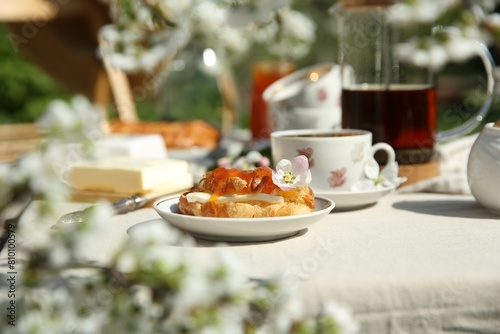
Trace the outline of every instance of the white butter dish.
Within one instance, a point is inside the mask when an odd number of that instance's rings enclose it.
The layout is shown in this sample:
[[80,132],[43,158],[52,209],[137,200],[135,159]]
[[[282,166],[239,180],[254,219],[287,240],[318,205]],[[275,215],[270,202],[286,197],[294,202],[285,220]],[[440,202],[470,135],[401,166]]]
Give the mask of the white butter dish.
[[162,136],[158,134],[147,134],[143,135],[137,134],[111,134],[96,142],[96,155],[99,157],[126,156],[134,158],[168,158],[168,152]]

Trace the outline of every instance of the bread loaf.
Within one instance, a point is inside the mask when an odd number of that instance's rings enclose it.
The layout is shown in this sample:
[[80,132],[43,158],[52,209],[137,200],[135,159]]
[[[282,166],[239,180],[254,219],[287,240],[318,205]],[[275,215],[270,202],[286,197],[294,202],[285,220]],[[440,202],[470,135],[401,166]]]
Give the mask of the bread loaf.
[[166,148],[186,149],[195,147],[211,149],[215,149],[219,145],[220,135],[217,129],[206,122],[201,120],[168,122],[164,121],[150,122],[146,121],[142,121],[130,123],[125,123],[118,120],[111,120],[109,123],[109,131],[112,133],[159,134],[163,137]]

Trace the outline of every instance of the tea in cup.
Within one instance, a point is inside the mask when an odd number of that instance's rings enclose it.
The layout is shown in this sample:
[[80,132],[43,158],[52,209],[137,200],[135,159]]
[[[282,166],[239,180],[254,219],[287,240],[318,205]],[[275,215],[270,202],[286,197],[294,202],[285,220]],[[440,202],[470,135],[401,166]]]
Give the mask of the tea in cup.
[[294,130],[273,131],[270,135],[272,161],[275,165],[282,159],[290,160],[296,156],[303,155],[308,158],[312,179],[310,186],[316,192],[350,191],[353,186],[363,178],[366,163],[371,160],[376,152],[383,151],[387,156],[388,163],[395,162],[395,153],[393,148],[386,143],[380,143],[372,144],[372,133],[366,130],[354,129],[331,130],[311,129],[298,129]]

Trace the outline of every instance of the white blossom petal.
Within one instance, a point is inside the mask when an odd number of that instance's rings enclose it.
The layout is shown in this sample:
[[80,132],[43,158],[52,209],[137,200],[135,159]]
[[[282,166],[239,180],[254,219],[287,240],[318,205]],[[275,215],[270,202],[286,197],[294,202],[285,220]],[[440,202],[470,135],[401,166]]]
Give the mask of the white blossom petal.
[[353,317],[352,312],[348,307],[338,304],[334,302],[327,302],[323,308],[324,316],[330,316],[335,322],[340,333],[347,334],[354,334],[359,332],[360,328],[359,324],[355,321]]
[[394,186],[397,187],[402,183],[406,181],[408,179],[405,177],[398,177],[399,170],[398,168],[398,164],[395,160],[394,162],[387,164],[381,172],[381,176],[383,180],[383,185],[386,187],[390,187]]
[[365,163],[364,170],[364,172],[367,178],[371,179],[375,179],[378,176],[380,168],[376,160],[372,157]]
[[275,184],[283,190],[287,191],[296,187],[307,186],[311,182],[312,178],[307,157],[301,155],[296,157],[295,157],[290,161],[286,159],[280,160],[276,166],[276,171],[273,171],[272,177]]

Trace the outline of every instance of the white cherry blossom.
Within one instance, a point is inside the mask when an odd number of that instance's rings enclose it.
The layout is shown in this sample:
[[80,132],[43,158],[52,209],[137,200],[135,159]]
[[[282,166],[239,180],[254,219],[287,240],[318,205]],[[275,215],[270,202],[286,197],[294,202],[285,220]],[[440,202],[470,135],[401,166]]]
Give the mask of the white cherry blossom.
[[365,163],[364,174],[361,180],[357,181],[351,188],[352,191],[363,191],[387,188],[392,187],[396,187],[405,182],[407,178],[398,176],[398,163],[395,161],[388,163],[380,172],[380,167],[376,160],[373,157]]
[[297,187],[304,186],[308,185],[312,180],[312,176],[309,167],[308,159],[304,155],[300,155],[295,157],[290,161],[286,159],[280,160],[276,166],[276,170],[272,174],[273,182],[279,187],[283,190],[287,191]]
[[340,333],[347,334],[354,334],[359,332],[360,328],[359,323],[356,322],[351,311],[347,306],[338,304],[332,301],[325,303],[323,311],[325,316],[330,316],[336,324],[336,326]]

